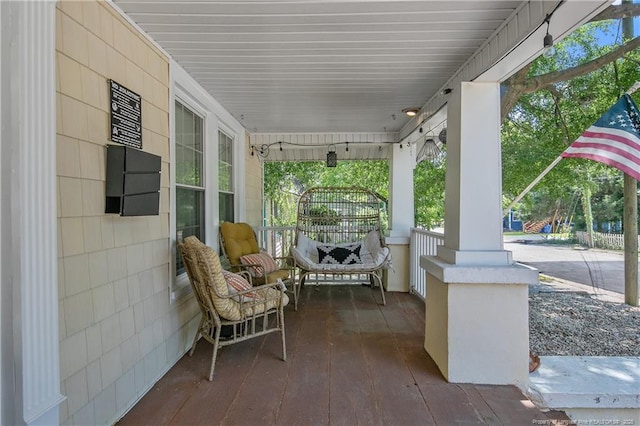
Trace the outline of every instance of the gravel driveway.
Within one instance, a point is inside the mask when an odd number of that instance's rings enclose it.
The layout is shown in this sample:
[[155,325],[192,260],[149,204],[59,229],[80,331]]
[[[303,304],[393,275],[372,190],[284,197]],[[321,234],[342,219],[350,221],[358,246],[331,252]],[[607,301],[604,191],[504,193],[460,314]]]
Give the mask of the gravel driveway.
[[535,243],[505,242],[505,249],[512,251],[514,260],[537,268],[542,273],[540,285],[530,287],[529,312],[530,349],[537,355],[548,356],[640,356],[640,308],[624,304],[624,261],[622,253],[569,246],[560,246]]

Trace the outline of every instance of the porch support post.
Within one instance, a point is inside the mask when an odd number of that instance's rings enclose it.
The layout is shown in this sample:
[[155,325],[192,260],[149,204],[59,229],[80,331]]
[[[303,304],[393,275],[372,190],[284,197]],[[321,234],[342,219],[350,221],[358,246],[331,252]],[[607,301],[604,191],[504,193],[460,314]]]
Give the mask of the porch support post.
[[415,165],[415,146],[409,146],[405,143],[403,144],[393,144],[391,152],[389,199],[389,210],[390,216],[389,220],[390,232],[390,237],[404,237],[408,238],[410,234],[410,228],[414,226],[414,204],[413,181],[413,172]]
[[414,145],[405,144],[393,144],[391,152],[389,198],[389,220],[390,232],[385,241],[390,249],[394,265],[393,269],[385,271],[385,283],[388,291],[394,291],[409,292],[409,278],[408,274],[409,268],[409,242],[410,230],[414,225],[414,207],[413,176],[416,154]]
[[437,256],[422,256],[421,265],[427,272],[425,347],[449,382],[526,385],[528,372],[528,284],[537,282],[537,271],[513,263],[511,252],[503,250],[502,233],[500,125],[500,103],[499,84],[495,82],[472,83],[463,81],[453,90],[448,105],[446,190],[445,211],[445,244],[439,248]]
[[60,393],[59,337],[56,202],[56,109],[55,26],[56,1],[0,2],[0,78],[1,89],[0,116],[2,142],[0,149],[1,174],[0,239],[2,286],[1,292],[2,368],[2,407],[0,423],[22,425],[53,425],[59,423],[59,404],[65,399]]

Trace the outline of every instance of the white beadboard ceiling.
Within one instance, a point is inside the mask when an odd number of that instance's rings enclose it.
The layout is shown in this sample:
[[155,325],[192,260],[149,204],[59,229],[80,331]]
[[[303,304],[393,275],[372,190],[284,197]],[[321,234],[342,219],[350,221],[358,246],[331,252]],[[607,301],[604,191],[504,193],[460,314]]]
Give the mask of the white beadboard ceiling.
[[417,0],[254,0],[216,1],[114,0],[116,4],[250,131],[258,133],[283,133],[398,132],[408,120],[402,113],[403,108],[423,106],[442,86],[486,41],[521,4],[520,0],[433,1]]

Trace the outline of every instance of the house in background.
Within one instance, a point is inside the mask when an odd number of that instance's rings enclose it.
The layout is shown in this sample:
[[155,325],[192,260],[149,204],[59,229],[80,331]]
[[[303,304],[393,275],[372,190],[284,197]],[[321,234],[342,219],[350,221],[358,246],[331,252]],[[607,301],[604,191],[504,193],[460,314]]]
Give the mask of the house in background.
[[[119,419],[188,349],[200,315],[176,256],[175,239],[180,232],[195,233],[210,245],[217,246],[217,227],[221,219],[262,223],[262,161],[325,159],[329,146],[350,142],[348,151],[340,150],[338,159],[388,159],[391,167],[389,243],[396,261],[387,283],[388,291],[407,291],[408,233],[413,224],[412,171],[419,128],[440,129],[446,119],[448,154],[445,244],[435,257],[422,259],[429,278],[424,346],[449,382],[527,384],[527,284],[536,279],[533,271],[517,268],[502,246],[499,125],[500,82],[541,53],[550,14],[549,32],[558,40],[607,6],[607,1],[344,2],[183,2],[86,1],[0,2],[1,204],[1,424],[112,424]],[[140,96],[142,151],[160,157],[159,214],[129,217],[106,213],[106,146],[112,144],[110,80]],[[408,121],[401,110],[417,106],[417,115]]]

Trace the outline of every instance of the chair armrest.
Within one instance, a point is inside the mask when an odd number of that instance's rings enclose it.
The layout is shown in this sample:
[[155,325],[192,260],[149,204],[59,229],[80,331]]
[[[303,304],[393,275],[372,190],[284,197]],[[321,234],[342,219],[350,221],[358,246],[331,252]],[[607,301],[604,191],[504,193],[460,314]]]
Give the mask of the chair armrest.
[[284,292],[283,286],[278,282],[273,282],[275,283],[269,283],[257,286],[252,288],[250,291],[259,291],[265,289],[273,289],[277,290],[281,292]]
[[292,251],[294,258],[295,265],[301,267],[304,269],[313,269],[313,268],[315,264],[312,260],[305,256],[305,255],[302,251],[295,247],[292,247]]
[[[238,291],[237,292],[223,295],[218,295],[219,298],[224,299],[235,299],[239,296],[245,295],[251,298],[256,299],[262,298],[266,300],[269,299],[265,297],[267,291],[260,291],[263,290],[274,289],[281,293],[284,293],[284,290],[280,283],[276,282],[261,285],[253,287],[250,289]],[[258,297],[255,297],[257,293]]]
[[259,271],[264,271],[264,267],[262,265],[256,264],[232,264],[228,266],[232,269],[236,268],[240,270],[239,272],[233,272],[236,273],[247,273],[250,275],[252,274],[248,271],[255,270],[257,275],[258,274],[262,273]]
[[[291,269],[295,268],[295,261],[292,255],[278,256],[272,256],[266,249],[262,248],[260,248],[260,252],[262,253],[269,254],[279,265],[281,269]],[[293,262],[293,265],[290,264]]]
[[259,264],[243,264],[243,268],[247,271],[254,271],[254,275],[257,276],[263,276],[265,273],[265,267]]
[[240,303],[240,312],[246,312],[246,309],[256,306],[274,303],[278,306],[284,302],[284,296],[286,288],[283,284],[277,283],[271,283],[254,287],[251,289],[240,291],[235,294],[227,296],[226,298],[234,298]]
[[249,283],[249,284],[253,286],[252,281],[252,275],[246,270],[241,270],[241,271],[234,273],[241,276],[246,279]]
[[284,256],[274,257],[274,260],[278,263],[282,270],[283,269],[287,269],[292,270],[296,268],[296,263],[295,259],[293,255],[286,255],[288,256]]
[[[268,275],[263,265],[257,264],[237,264],[235,265],[231,265],[231,268],[237,268],[241,270],[241,272],[247,272],[251,275],[250,271],[254,271],[255,276],[261,276]],[[295,270],[296,266],[295,259],[291,256],[275,257],[274,259],[280,269]],[[279,263],[278,261],[283,261],[288,262],[285,264]]]

